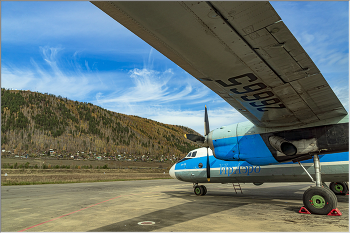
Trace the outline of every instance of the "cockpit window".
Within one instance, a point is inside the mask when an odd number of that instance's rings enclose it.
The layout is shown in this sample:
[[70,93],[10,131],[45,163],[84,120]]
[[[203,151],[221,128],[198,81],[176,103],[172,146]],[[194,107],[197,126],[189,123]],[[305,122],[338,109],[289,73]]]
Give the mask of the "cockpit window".
[[195,157],[197,153],[197,151],[195,151],[192,153],[192,157]]
[[185,157],[191,157],[191,153],[192,152],[188,153],[189,154]]

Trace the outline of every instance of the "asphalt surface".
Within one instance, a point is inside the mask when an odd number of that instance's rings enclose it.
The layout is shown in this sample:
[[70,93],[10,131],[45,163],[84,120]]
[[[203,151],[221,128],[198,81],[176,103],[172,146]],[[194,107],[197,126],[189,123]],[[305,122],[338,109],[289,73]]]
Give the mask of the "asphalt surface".
[[[126,181],[95,183],[61,184],[26,186],[2,186],[1,191],[1,232],[20,231],[80,232],[91,231],[95,232],[110,231],[125,231],[129,232],[152,231],[168,232],[173,231],[197,232],[218,231],[303,231],[349,231],[349,213],[348,196],[338,196],[338,209],[342,212],[342,216],[309,215],[297,213],[302,205],[302,194],[312,183],[296,183],[264,184],[258,187],[251,184],[241,184],[243,193],[236,194],[231,184],[207,184],[208,193],[204,196],[198,196],[194,195],[191,183],[184,183],[177,180],[141,180],[139,181]],[[146,225],[140,225],[141,222],[146,222]]]

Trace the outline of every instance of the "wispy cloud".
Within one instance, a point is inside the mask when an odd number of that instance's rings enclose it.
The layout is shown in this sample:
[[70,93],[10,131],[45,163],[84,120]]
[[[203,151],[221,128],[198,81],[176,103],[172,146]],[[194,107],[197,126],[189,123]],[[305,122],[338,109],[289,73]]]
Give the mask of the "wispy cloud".
[[[133,85],[131,87],[115,92],[108,96],[104,97],[98,96],[97,103],[104,104],[112,103],[117,104],[128,104],[152,102],[159,104],[169,103],[176,101],[189,101],[193,104],[207,101],[208,90],[198,87],[194,87],[188,82],[186,82],[186,78],[176,76],[172,70],[168,69],[163,72],[152,70],[146,68],[142,69],[135,68],[129,72],[129,76],[130,80]],[[178,87],[171,85],[171,78],[183,79],[183,85]]]
[[193,128],[199,132],[203,131],[203,109],[205,104],[212,103],[211,121],[214,127],[218,127],[225,123],[233,123],[233,118],[245,120],[243,117],[234,117],[240,115],[231,107],[221,108],[228,105],[222,99],[185,72],[177,72],[170,68],[163,71],[153,70],[153,53],[152,49],[142,69],[136,68],[123,72],[117,71],[104,71],[92,70],[88,61],[80,59],[78,51],[71,55],[65,53],[64,47],[51,47],[45,46],[39,48],[41,60],[30,59],[30,66],[22,67],[3,63],[2,72],[2,87],[14,89],[28,90],[59,95],[70,99],[91,102],[107,109],[117,112],[144,117],[165,123],[181,125]]
[[190,106],[211,101],[210,96],[210,90],[198,82],[194,82],[194,78],[182,71],[171,69],[173,68],[168,68],[162,71],[155,70],[153,66],[154,62],[154,49],[151,48],[147,57],[144,61],[143,68],[134,68],[127,72],[128,77],[126,77],[125,84],[122,88],[118,88],[113,92],[107,95],[100,93],[96,94],[96,103],[107,108],[115,108],[116,105],[120,109],[126,107],[130,111],[134,111],[131,109],[137,109],[139,105],[158,106],[170,106],[182,104],[186,109]]
[[40,51],[42,56],[42,61],[38,62],[33,59],[30,60],[31,67],[17,67],[16,65],[4,63],[3,61],[2,68],[1,86],[6,88],[17,89],[27,89],[32,91],[36,91],[44,93],[48,93],[65,96],[72,99],[83,99],[91,92],[96,90],[96,88],[102,90],[107,88],[97,82],[96,83],[94,76],[97,74],[90,74],[79,67],[75,66],[72,72],[71,70],[61,67],[69,65],[68,63],[63,63],[61,58],[59,60],[59,55],[64,49],[60,47],[55,48],[53,47],[40,47]]

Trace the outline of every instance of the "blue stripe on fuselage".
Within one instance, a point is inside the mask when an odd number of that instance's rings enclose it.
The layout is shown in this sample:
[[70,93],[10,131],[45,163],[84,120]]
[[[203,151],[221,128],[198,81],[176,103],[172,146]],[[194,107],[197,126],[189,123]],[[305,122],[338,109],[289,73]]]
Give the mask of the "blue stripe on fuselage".
[[[204,157],[191,158],[187,160],[180,162],[178,162],[175,166],[175,171],[177,170],[188,169],[199,169],[198,165],[202,162],[203,166],[202,169],[207,167],[206,166],[206,159],[207,159],[204,155]],[[252,166],[252,164],[251,164],[246,161],[225,161],[216,159],[214,156],[209,156],[210,166],[212,168],[219,168],[221,167],[223,163],[229,167],[248,166]],[[349,160],[349,152],[343,152],[339,153],[329,154],[319,156],[320,158],[321,165],[322,167],[322,162],[337,162],[344,161],[348,162]],[[313,159],[308,159],[310,160],[305,160],[300,163],[313,163]],[[278,163],[281,164],[293,164],[293,162],[287,162],[285,163]]]

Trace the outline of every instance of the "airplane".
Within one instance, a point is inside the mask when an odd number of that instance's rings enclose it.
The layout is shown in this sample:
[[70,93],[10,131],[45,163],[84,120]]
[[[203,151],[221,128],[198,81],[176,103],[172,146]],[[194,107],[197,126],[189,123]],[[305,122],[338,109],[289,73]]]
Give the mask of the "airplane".
[[[349,173],[349,118],[347,112],[316,66],[273,8],[269,2],[254,1],[240,2],[236,1],[178,2],[150,2],[146,1],[134,2],[114,1],[110,2],[92,1],[94,5],[127,28],[182,68],[217,94],[250,121],[226,126],[210,131],[207,109],[204,114],[204,136],[185,134],[186,139],[200,143],[203,147],[192,151],[184,158],[173,165],[169,172],[171,176],[182,181],[193,183],[194,193],[199,196],[205,195],[207,191],[206,187],[198,183],[252,183],[259,185],[265,182],[303,182],[311,180],[316,184],[304,191],[303,204],[310,213],[326,215],[337,207],[337,198],[334,192],[345,193],[349,190],[347,184]],[[324,182],[331,182],[330,187],[326,186]]]

